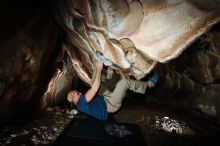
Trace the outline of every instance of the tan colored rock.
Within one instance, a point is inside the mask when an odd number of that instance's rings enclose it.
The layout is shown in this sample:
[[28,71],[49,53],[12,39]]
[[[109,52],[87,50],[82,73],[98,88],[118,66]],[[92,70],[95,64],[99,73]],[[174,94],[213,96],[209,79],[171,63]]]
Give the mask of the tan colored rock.
[[67,49],[71,56],[76,56],[78,57],[72,57],[73,64],[79,77],[87,83],[91,83],[93,65],[97,57],[97,52],[101,53],[107,62],[105,64],[115,69],[123,76],[132,76],[138,79],[142,78],[154,68],[157,62],[166,62],[177,57],[183,52],[185,48],[214,24],[218,22],[220,18],[220,10],[219,12],[220,3],[216,1],[208,1],[208,5],[204,5],[204,1],[170,0],[164,0],[160,1],[152,0],[141,0],[137,1],[131,0],[118,1],[114,0],[90,0],[86,1],[76,0],[65,0],[63,1],[58,1],[57,7],[55,15],[57,21],[67,33],[67,39],[69,42]]

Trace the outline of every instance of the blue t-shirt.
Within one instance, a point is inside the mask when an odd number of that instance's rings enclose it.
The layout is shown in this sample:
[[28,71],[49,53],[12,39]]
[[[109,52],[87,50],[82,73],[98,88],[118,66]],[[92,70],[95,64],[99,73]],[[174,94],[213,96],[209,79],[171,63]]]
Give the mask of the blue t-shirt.
[[77,103],[77,108],[79,111],[87,114],[101,120],[107,120],[108,116],[106,102],[105,104],[104,97],[102,96],[95,96],[92,101],[88,102],[86,100],[85,95],[81,95]]

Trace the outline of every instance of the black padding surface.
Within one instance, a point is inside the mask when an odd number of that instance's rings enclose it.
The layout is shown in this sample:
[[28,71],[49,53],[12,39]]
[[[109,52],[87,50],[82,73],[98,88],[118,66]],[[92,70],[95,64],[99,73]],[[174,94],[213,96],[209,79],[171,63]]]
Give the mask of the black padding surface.
[[138,125],[129,123],[112,122],[108,122],[92,119],[76,119],[70,122],[70,123],[60,136],[56,139],[52,146],[79,146],[83,145],[96,146],[114,146],[119,145],[124,146],[122,145],[129,146],[146,146],[146,143],[141,131]]

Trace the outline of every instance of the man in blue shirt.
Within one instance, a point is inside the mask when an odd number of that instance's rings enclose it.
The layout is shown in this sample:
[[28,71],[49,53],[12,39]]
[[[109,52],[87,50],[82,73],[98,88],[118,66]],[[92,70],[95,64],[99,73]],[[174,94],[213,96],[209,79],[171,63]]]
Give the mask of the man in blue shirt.
[[146,82],[137,80],[127,79],[121,79],[117,84],[113,92],[107,90],[101,95],[103,96],[96,96],[96,94],[100,86],[101,80],[101,74],[103,66],[102,62],[98,61],[96,64],[96,74],[95,79],[91,87],[84,95],[78,91],[76,90],[72,90],[68,93],[67,100],[71,103],[76,106],[79,111],[87,114],[95,118],[102,120],[107,120],[108,118],[108,113],[113,113],[115,112],[121,107],[123,99],[125,96],[128,89],[138,93],[140,93],[144,94],[147,87],[149,88],[153,88],[156,84],[158,80],[158,76],[156,75],[155,75],[149,79],[150,80]]

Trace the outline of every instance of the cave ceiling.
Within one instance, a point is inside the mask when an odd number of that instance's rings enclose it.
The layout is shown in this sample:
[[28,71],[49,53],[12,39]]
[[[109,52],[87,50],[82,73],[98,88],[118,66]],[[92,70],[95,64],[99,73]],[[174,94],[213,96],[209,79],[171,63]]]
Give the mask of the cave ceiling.
[[101,57],[105,65],[115,69],[123,76],[132,76],[137,79],[141,79],[153,69],[158,62],[165,63],[177,57],[197,38],[207,31],[211,26],[219,21],[220,17],[219,12],[220,4],[217,0],[213,1],[208,1],[202,0],[198,1],[178,0],[134,0],[88,0],[84,1],[78,0],[64,0],[56,2],[54,14],[57,21],[65,31],[67,36],[67,43],[63,46],[71,57],[75,68],[79,77],[88,84],[91,81],[94,61]]

